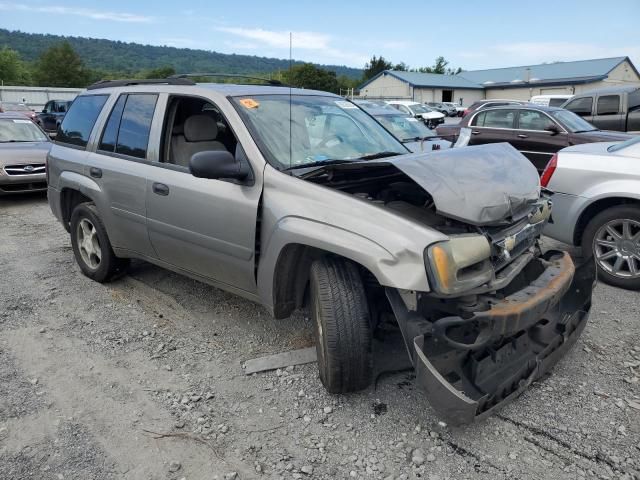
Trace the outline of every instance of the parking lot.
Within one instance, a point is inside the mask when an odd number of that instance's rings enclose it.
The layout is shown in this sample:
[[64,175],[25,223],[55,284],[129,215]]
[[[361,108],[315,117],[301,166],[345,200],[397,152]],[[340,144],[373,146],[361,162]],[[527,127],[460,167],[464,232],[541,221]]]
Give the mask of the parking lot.
[[74,261],[68,235],[50,213],[45,196],[33,195],[0,201],[0,259],[2,307],[0,311],[0,479],[10,479],[406,478],[445,479],[640,478],[640,357],[639,294],[602,285],[597,286],[591,320],[578,343],[547,379],[538,383],[500,413],[478,424],[456,429],[439,422],[423,395],[414,386],[411,371],[380,373],[374,386],[359,394],[335,396],[325,393],[313,364],[245,377],[240,365],[249,358],[313,345],[309,319],[301,312],[286,320],[274,320],[260,307],[232,295],[141,262],[134,262],[127,276],[101,286],[83,276]]

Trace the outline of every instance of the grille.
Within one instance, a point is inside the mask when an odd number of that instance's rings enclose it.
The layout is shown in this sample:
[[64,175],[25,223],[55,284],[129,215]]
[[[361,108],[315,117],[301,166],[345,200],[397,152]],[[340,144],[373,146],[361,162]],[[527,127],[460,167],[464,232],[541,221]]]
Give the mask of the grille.
[[11,176],[26,175],[41,174],[45,173],[45,165],[41,163],[35,164],[9,165],[4,167],[6,174]]

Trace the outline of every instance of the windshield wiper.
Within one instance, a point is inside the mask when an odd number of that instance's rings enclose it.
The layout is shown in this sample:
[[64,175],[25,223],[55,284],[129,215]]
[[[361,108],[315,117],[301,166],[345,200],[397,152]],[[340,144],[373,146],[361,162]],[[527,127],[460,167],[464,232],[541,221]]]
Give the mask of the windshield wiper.
[[300,164],[291,166],[284,169],[281,171],[288,171],[296,169],[319,167],[327,165],[348,163],[352,163],[354,160],[334,159],[332,160],[328,160],[312,162],[304,164]]
[[414,137],[402,139],[402,143],[414,142],[421,141],[427,141],[433,139],[441,138],[440,136],[434,135],[435,136]]
[[383,158],[400,155],[400,153],[398,152],[387,151],[383,151],[377,153],[365,155],[361,157],[358,158],[361,160],[370,160]]
[[575,133],[581,133],[597,131],[599,130],[595,128],[593,129],[579,130],[572,132]]

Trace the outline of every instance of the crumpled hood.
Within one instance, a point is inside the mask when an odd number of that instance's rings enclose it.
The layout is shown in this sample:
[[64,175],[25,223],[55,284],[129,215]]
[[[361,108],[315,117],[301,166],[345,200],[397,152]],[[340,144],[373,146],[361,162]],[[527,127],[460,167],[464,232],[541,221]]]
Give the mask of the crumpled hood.
[[400,170],[428,192],[433,198],[437,211],[445,216],[476,225],[500,224],[510,217],[515,220],[527,214],[531,205],[540,198],[540,182],[538,172],[528,159],[507,143],[492,144],[448,149],[426,153],[410,154],[374,161],[378,163],[390,163]]
[[51,147],[52,143],[47,141],[43,142],[20,142],[0,143],[0,168],[9,165],[40,163],[44,163],[48,152]]

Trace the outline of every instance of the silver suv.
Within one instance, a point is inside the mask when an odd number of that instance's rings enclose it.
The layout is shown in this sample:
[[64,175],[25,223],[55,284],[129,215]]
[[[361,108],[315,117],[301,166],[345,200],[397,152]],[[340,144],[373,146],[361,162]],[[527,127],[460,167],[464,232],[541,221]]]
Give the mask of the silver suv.
[[76,98],[64,120],[48,158],[49,200],[52,211],[70,233],[75,259],[86,276],[102,283],[124,271],[128,258],[138,258],[222,288],[264,305],[277,318],[287,317],[297,308],[308,307],[314,320],[320,379],[329,392],[341,393],[365,389],[371,382],[374,360],[372,334],[391,318],[402,333],[420,385],[425,389],[434,408],[451,423],[464,423],[486,416],[516,396],[560,359],[579,336],[587,321],[594,278],[593,264],[576,267],[566,252],[541,252],[537,241],[550,213],[550,202],[540,195],[539,175],[529,161],[506,143],[413,155],[365,111],[343,98],[324,92],[258,85],[194,84],[184,77],[153,82],[116,81],[98,84]]

